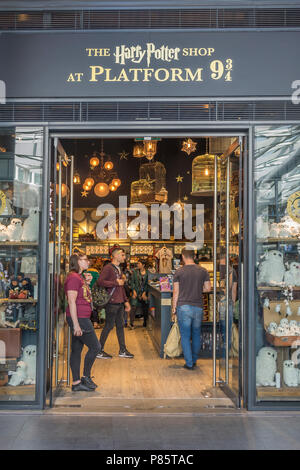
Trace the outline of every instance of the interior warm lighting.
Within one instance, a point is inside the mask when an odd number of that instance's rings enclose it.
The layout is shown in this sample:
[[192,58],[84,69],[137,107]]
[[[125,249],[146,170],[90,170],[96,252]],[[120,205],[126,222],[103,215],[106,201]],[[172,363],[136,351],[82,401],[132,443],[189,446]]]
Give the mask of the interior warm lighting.
[[116,178],[112,180],[112,184],[118,188],[121,184],[121,180],[117,178]]
[[117,186],[115,186],[112,182],[109,186],[109,190],[114,192],[115,191],[117,190]]
[[90,160],[90,164],[91,168],[96,168],[99,164],[100,162],[98,158],[96,157],[92,157]]
[[58,162],[56,165],[56,170],[59,171],[60,169],[60,165]]
[[75,173],[73,179],[73,183],[76,184],[80,184],[80,182],[81,182],[79,173]]
[[86,191],[89,191],[91,188],[88,184],[84,183],[83,185],[83,189]]
[[157,149],[157,141],[145,140],[144,143],[144,153],[146,157],[148,160],[152,160],[156,153]]
[[[68,192],[68,187],[67,185],[63,183],[61,187],[61,195],[63,199],[67,194]],[[56,194],[59,195],[59,186],[57,183],[56,188]]]
[[209,175],[209,170],[206,168],[204,173],[206,177],[207,176]]
[[113,169],[113,162],[109,161],[105,162],[104,168],[107,170],[109,170]]
[[93,178],[89,177],[88,179],[87,177],[84,183],[85,184],[90,188],[94,185],[95,182]]
[[94,189],[95,194],[99,197],[103,197],[107,196],[109,192],[109,188],[107,184],[102,182],[97,184]]
[[133,150],[133,157],[137,158],[141,158],[144,157],[144,148],[142,144],[138,144],[138,143],[134,145]]
[[188,138],[187,140],[182,142],[182,147],[181,151],[183,151],[187,153],[189,155],[195,151],[196,149],[197,143],[193,141],[191,140],[193,139]]

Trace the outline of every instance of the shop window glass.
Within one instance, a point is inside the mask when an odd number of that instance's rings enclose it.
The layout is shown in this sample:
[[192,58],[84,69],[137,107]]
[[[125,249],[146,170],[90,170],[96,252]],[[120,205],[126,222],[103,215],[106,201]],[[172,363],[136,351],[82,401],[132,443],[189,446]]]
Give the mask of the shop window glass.
[[38,289],[39,282],[40,250],[39,245],[42,192],[41,180],[43,155],[43,136],[41,128],[4,128],[0,129],[0,402],[20,402],[34,401],[36,397],[36,368],[38,353],[39,308]]
[[300,401],[300,126],[262,126],[255,129],[255,159],[254,166],[256,223],[256,298],[256,379],[257,401]]

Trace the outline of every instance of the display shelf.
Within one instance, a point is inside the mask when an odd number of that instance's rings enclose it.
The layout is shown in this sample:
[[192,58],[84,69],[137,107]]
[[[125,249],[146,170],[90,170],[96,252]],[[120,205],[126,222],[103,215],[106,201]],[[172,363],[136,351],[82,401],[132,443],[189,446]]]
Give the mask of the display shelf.
[[278,243],[289,244],[300,243],[300,238],[262,238],[258,238],[256,239],[257,243],[270,244]]
[[[282,291],[282,290],[287,288],[289,286],[281,286],[283,287],[277,286],[258,286],[257,289],[259,291]],[[292,289],[295,291],[300,291],[300,286],[292,286]]]
[[5,385],[7,386],[0,387],[0,395],[30,395],[34,396],[35,394],[35,385],[25,385],[17,386]]
[[24,247],[33,246],[38,246],[38,242],[21,242],[17,241],[11,242],[2,242],[4,241],[0,242],[0,246],[26,246]]
[[263,399],[267,399],[271,400],[276,399],[276,398],[281,399],[285,397],[289,399],[290,400],[294,398],[294,399],[298,401],[300,396],[300,387],[290,387],[284,386],[278,389],[274,387],[257,387],[257,398]]
[[37,304],[38,300],[32,298],[24,299],[15,299],[5,298],[1,298],[0,300],[0,304],[7,303],[22,303]]

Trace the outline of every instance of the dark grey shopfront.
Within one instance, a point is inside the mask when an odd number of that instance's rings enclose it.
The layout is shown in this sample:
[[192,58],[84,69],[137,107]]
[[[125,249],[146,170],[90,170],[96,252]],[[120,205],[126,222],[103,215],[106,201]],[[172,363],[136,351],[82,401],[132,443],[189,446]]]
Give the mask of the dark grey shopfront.
[[[40,2],[39,6],[30,2],[0,2],[0,55],[2,64],[8,64],[0,76],[6,87],[6,102],[0,104],[0,135],[25,136],[39,149],[35,154],[35,163],[40,176],[37,206],[41,209],[38,244],[29,246],[19,256],[37,258],[37,291],[35,295],[38,316],[36,332],[37,360],[37,375],[33,399],[15,401],[1,396],[0,409],[45,407],[52,361],[52,350],[50,344],[50,299],[48,294],[50,183],[53,139],[58,138],[148,136],[244,136],[242,209],[243,213],[242,272],[240,279],[240,308],[244,320],[240,337],[240,397],[242,406],[252,410],[299,409],[300,396],[296,386],[284,385],[282,363],[280,388],[266,382],[256,385],[256,357],[260,349],[272,346],[282,361],[293,360],[297,370],[297,343],[281,347],[267,341],[265,315],[270,313],[272,322],[288,317],[287,308],[291,309],[293,319],[297,319],[299,286],[296,280],[292,290],[261,275],[263,256],[268,251],[282,252],[289,273],[291,264],[299,261],[297,221],[300,217],[295,201],[300,179],[300,107],[297,93],[300,81],[300,70],[297,47],[300,33],[300,9],[297,4],[252,6],[250,2],[224,8],[221,4],[209,7],[168,5],[168,1],[155,10],[145,3],[134,7],[128,2],[100,6],[90,2],[67,6],[62,10],[48,2]],[[1,153],[2,183],[14,177],[14,158],[22,159],[22,155],[15,146],[12,152]],[[278,312],[278,304],[282,311],[282,318]]]

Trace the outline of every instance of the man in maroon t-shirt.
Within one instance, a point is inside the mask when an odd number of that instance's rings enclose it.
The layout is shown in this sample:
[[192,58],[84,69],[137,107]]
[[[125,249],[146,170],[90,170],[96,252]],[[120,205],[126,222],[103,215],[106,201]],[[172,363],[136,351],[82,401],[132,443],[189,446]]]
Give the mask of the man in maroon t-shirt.
[[119,265],[125,261],[125,252],[119,247],[114,247],[111,253],[112,258],[112,262],[104,267],[97,282],[101,286],[107,288],[111,296],[109,303],[106,306],[106,317],[105,324],[100,339],[101,352],[97,356],[97,358],[106,359],[113,357],[104,351],[104,346],[110,332],[116,324],[116,329],[119,345],[119,357],[130,358],[135,357],[126,349],[124,331],[124,310],[129,313],[130,309],[130,305],[125,293],[124,284],[124,280]]

